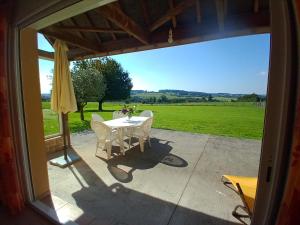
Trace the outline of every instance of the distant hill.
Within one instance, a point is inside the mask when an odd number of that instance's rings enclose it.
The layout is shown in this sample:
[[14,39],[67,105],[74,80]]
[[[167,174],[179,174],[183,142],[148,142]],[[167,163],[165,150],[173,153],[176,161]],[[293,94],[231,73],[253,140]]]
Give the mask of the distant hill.
[[45,101],[50,101],[51,98],[51,94],[47,93],[42,93],[41,96],[42,100]]
[[[164,89],[157,92],[141,90],[131,90],[131,96],[129,100],[131,102],[152,103],[150,104],[157,103],[187,103],[208,102],[225,102],[242,101],[246,101],[243,99],[248,99],[247,94],[242,94],[220,93],[211,93],[192,91],[178,90],[168,89]],[[256,97],[253,101],[256,99],[261,99],[262,101],[266,100],[264,95],[258,95],[252,94],[248,96],[256,95]]]
[[[241,94],[221,93],[211,93],[192,91],[179,90],[169,89],[162,89],[164,90],[160,90],[157,92],[141,90],[132,90],[131,93],[132,96],[137,95],[141,95],[139,94],[146,95],[159,95],[159,96],[163,94],[168,95],[179,97],[207,97],[211,95],[213,97],[233,98],[237,99],[238,98],[243,96],[247,94]],[[261,97],[265,97],[265,95],[258,95]]]
[[208,97],[209,95],[209,93],[202,92],[188,91],[181,90],[177,90],[163,89],[165,90],[160,90],[157,92],[164,94],[173,94],[179,97]]
[[[266,95],[244,94],[218,93],[211,93],[191,91],[179,90],[168,89],[164,89],[157,92],[153,91],[139,90],[131,90],[131,95],[130,100],[131,102],[154,103],[166,103],[164,102],[173,103],[196,102],[215,102],[241,101],[241,102],[246,101],[255,102],[258,98],[261,101],[265,101]],[[52,94],[46,93],[41,94],[42,101],[50,101]]]

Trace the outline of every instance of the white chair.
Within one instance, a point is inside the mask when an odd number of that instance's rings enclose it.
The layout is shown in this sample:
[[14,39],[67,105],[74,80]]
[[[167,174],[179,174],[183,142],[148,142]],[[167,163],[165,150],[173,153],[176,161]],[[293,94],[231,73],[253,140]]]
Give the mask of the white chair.
[[144,152],[144,142],[148,140],[149,146],[150,147],[151,147],[150,136],[151,128],[153,120],[153,118],[151,117],[144,121],[142,125],[133,129],[132,128],[132,133],[129,138],[129,145],[131,145],[131,137],[137,137],[139,140],[140,148],[141,152]]
[[150,110],[145,110],[141,112],[140,115],[140,116],[145,117],[153,117],[153,112]]
[[[96,150],[95,155],[97,155],[97,151],[101,146],[102,150],[105,150],[106,148],[107,154],[107,158],[110,159],[111,157],[111,153],[112,145],[113,141],[121,139],[120,138],[117,130],[113,130],[102,122],[101,121],[91,120],[91,127],[92,129],[95,133],[97,137],[97,139]],[[123,140],[121,143],[119,140],[121,151],[123,154],[124,156]]]
[[104,122],[104,120],[99,114],[93,113],[92,116],[92,121]]
[[127,115],[122,113],[121,111],[114,111],[113,114],[113,119],[116,119],[126,117]]

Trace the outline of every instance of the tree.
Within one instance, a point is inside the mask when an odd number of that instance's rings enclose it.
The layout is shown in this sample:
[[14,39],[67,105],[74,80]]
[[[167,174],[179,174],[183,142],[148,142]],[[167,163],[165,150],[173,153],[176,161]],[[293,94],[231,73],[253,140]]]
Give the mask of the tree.
[[245,95],[242,96],[237,99],[237,101],[242,102],[257,102],[261,101],[260,97],[256,94],[254,92],[253,94]]
[[167,96],[165,95],[161,95],[158,100],[158,102],[162,103],[166,103],[168,100]]
[[121,100],[126,99],[130,97],[130,92],[133,86],[128,72],[123,69],[120,63],[119,63],[115,60],[111,58],[105,58],[101,61],[103,62],[102,70],[101,70],[105,78],[107,83],[107,87],[104,98],[103,99],[99,101],[99,106],[98,108],[100,112],[102,110],[102,106],[103,100]]
[[104,97],[98,100],[99,103],[98,110],[102,112],[102,104],[104,100],[122,100],[130,98],[130,91],[133,86],[128,72],[123,69],[120,63],[113,59],[108,57],[93,59],[88,60],[78,61],[73,64],[74,68],[92,68],[97,70],[101,72],[105,79],[107,85]]
[[153,104],[156,102],[156,97],[155,96],[153,97],[149,97],[147,100],[148,103]]
[[211,94],[209,94],[208,99],[209,102],[212,102],[213,100],[213,98]]
[[92,68],[73,67],[72,72],[71,72],[74,88],[77,103],[78,111],[80,112],[80,116],[81,120],[84,120],[84,115],[83,110],[89,101],[98,101],[98,100],[103,98],[106,89],[106,85],[104,77],[99,71]]

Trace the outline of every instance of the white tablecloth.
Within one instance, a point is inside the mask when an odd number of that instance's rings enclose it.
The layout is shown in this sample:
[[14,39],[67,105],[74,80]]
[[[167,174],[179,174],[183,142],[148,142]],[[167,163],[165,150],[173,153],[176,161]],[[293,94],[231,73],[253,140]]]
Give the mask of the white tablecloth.
[[104,122],[104,124],[105,124],[110,127],[114,129],[119,128],[127,128],[139,126],[146,120],[149,118],[147,117],[134,116],[129,119],[126,117],[110,120]]

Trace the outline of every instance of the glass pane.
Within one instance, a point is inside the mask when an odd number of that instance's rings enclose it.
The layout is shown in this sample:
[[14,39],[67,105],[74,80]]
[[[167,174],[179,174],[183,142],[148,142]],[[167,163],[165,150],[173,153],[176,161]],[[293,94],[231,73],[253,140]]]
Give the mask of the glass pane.
[[43,100],[42,102],[43,118],[44,128],[44,132],[45,136],[53,135],[61,133],[60,132],[60,127],[58,114],[54,112],[50,109],[50,102],[48,101]]
[[[53,112],[50,108],[50,104],[52,85],[52,81],[54,65],[54,62],[49,60],[39,59],[39,71],[40,79],[41,95],[43,115],[44,131],[45,136],[53,135],[61,133],[60,132],[60,123],[59,118],[57,113]],[[53,52],[53,49],[49,42],[48,42],[42,34],[38,34],[38,48],[46,51]]]

